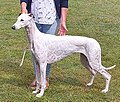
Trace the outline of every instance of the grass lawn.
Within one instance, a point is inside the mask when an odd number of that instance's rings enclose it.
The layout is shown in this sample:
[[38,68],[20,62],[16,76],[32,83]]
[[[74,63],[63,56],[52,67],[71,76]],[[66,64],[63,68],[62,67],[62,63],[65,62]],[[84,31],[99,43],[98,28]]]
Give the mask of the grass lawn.
[[104,66],[110,66],[116,64],[115,68],[109,71],[112,76],[110,85],[110,89],[108,93],[104,94],[100,92],[104,87],[105,83],[104,79],[98,73],[94,84],[90,87],[85,87],[90,78],[90,73],[84,68],[79,63],[79,54],[74,54],[58,62],[53,64],[52,67],[50,79],[50,85],[49,89],[45,91],[44,97],[40,98],[36,98],[32,93],[33,90],[30,88],[30,84],[34,77],[34,73],[31,59],[31,55],[28,47],[28,50],[26,54],[24,63],[22,67],[19,66],[23,52],[23,48],[28,42],[26,37],[26,33],[24,29],[21,29],[14,32],[11,28],[12,24],[15,22],[18,15],[20,11],[19,0],[1,0],[0,3],[0,102],[120,102],[120,1],[118,0],[69,0],[69,10],[67,22],[68,32],[69,35],[78,35],[92,37],[96,39],[100,43],[102,50],[102,62]]

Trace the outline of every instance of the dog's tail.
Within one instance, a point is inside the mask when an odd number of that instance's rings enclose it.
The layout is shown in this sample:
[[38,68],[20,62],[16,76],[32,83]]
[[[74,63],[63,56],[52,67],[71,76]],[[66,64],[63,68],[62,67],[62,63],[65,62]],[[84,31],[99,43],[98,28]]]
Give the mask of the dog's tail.
[[103,67],[105,70],[109,70],[114,68],[116,65],[114,65],[112,66],[107,68]]

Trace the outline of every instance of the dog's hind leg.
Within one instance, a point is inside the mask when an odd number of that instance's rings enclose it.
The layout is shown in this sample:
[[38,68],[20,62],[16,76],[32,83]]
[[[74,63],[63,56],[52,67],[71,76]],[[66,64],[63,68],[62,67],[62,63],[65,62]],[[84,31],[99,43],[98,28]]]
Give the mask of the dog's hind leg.
[[100,73],[104,78],[106,82],[105,87],[102,91],[104,93],[108,92],[110,82],[111,76],[108,72],[104,69],[103,68],[99,63],[92,63],[91,65],[95,70],[95,71]]
[[81,64],[91,72],[92,76],[91,80],[90,81],[87,85],[87,86],[91,86],[92,85],[95,78],[95,76],[97,72],[90,67],[92,66],[90,66],[87,58],[84,54],[80,54],[80,56]]
[[111,75],[104,69],[103,69],[98,72],[104,77],[106,82],[105,89],[104,89],[100,92],[104,93],[108,92],[109,88],[110,81],[111,79]]
[[87,85],[87,86],[91,86],[93,84],[95,77],[95,76],[97,72],[94,70],[89,71],[92,73],[92,77],[90,81]]

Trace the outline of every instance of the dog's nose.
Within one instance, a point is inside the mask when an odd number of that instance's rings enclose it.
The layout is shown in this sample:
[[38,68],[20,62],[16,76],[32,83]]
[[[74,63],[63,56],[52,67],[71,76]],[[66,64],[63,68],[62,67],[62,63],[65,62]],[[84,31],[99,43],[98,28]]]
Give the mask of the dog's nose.
[[15,26],[11,26],[13,27],[11,28],[15,30]]

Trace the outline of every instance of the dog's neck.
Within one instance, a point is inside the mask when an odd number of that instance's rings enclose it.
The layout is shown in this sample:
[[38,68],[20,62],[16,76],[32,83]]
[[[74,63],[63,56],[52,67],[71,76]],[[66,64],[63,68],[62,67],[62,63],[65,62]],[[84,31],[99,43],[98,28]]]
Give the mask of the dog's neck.
[[38,34],[35,32],[39,32],[39,35],[42,34],[38,29],[36,25],[34,20],[32,19],[31,18],[29,25],[28,25],[25,27],[27,34],[28,39],[30,43],[32,42],[33,38],[33,36],[37,36],[34,34]]

